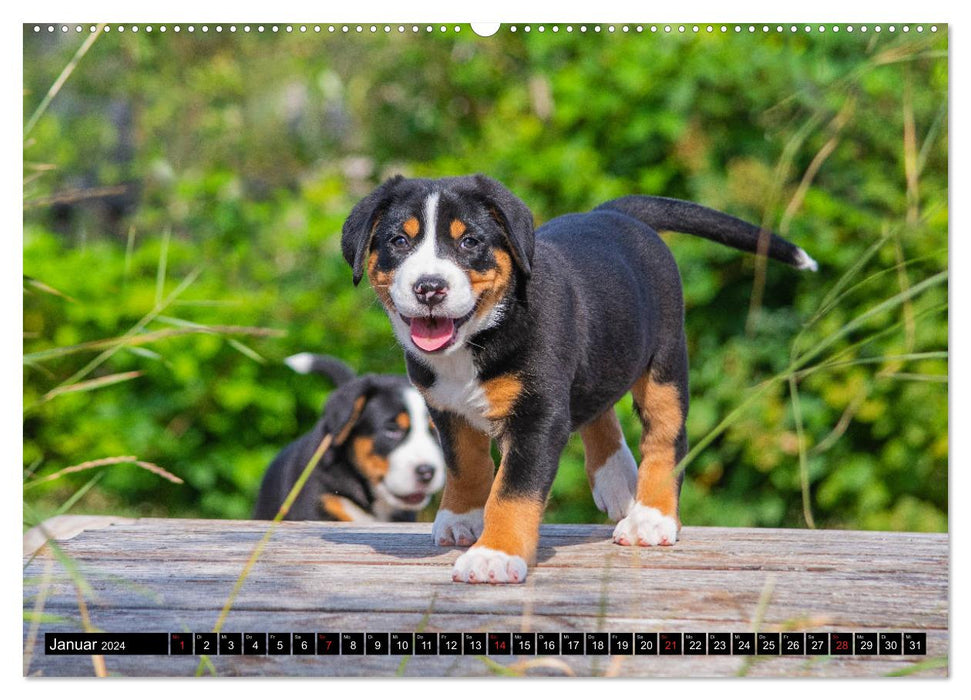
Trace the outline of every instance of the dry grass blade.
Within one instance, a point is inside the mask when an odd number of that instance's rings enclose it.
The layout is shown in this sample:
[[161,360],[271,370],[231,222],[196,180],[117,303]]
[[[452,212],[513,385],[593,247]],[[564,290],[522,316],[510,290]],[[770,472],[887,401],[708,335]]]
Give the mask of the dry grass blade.
[[810,361],[841,339],[860,328],[873,318],[884,312],[894,309],[925,290],[939,284],[946,282],[949,274],[947,270],[943,270],[872,307],[863,313],[854,318],[837,331],[829,335],[814,347],[804,353],[795,361],[795,365],[785,372],[802,368]]
[[[165,310],[165,307],[175,301],[201,274],[202,268],[197,268],[186,276],[176,288],[164,301],[161,306],[156,306],[128,331],[124,337],[129,338],[143,332],[145,327]],[[60,386],[69,385],[81,380],[110,358],[121,348],[127,346],[122,342],[112,346],[105,350],[66,380],[62,382]],[[28,362],[27,355],[23,361]]]
[[102,471],[97,473],[84,484],[81,488],[76,491],[63,503],[58,507],[54,513],[55,516],[62,515],[66,513],[79,501],[83,498],[86,493],[98,483],[106,472]]
[[34,604],[33,617],[24,646],[23,676],[28,675],[33,653],[38,636],[43,612],[46,602],[47,596],[51,586],[54,559],[46,559],[38,593]]
[[946,52],[925,49],[933,44],[933,37],[929,36],[921,40],[914,41],[910,43],[898,44],[889,48],[874,56],[870,63],[874,67],[905,61],[910,61],[921,58],[929,58],[947,56]]
[[[905,332],[905,348],[907,352],[913,351],[916,340],[916,327],[913,301],[907,298],[902,305],[902,310]],[[910,281],[899,235],[894,235],[894,246],[897,263],[897,270],[898,284],[902,292],[906,292],[910,287]]]
[[930,126],[920,150],[917,161],[917,170],[918,174],[923,172],[925,166],[932,146],[936,143],[938,133],[942,126],[947,124],[948,110],[948,101],[945,97],[938,112]]
[[77,66],[82,58],[101,34],[104,27],[103,23],[99,24],[78,49],[72,58],[55,81],[24,127],[23,134],[25,140],[36,124]]
[[24,283],[42,292],[60,297],[72,303],[76,303],[76,300],[64,293],[34,278],[24,275],[23,277]]
[[817,153],[807,168],[781,219],[779,226],[779,233],[784,236],[788,231],[792,219],[804,200],[808,190],[823,164],[836,148],[840,140],[840,134],[852,116],[856,103],[855,99],[851,94],[846,100],[843,106],[830,123],[832,134],[830,138]]
[[549,669],[557,671],[566,676],[574,677],[577,675],[570,666],[561,659],[553,658],[537,658],[517,662],[505,667],[507,671],[520,675],[525,675],[530,671],[536,669]]
[[[221,631],[236,599],[241,589],[280,521],[286,516],[314,469],[332,444],[333,436],[329,433],[324,435],[316,450],[306,465],[261,539],[258,541],[233,587],[213,628],[213,634]],[[196,671],[196,676],[201,675],[208,662],[208,657],[203,655]],[[364,406],[360,406],[350,420],[350,425],[358,418]]]
[[805,616],[806,615],[787,619],[772,628],[781,632],[789,632],[805,630],[814,630],[826,626],[830,626],[834,624],[834,619],[828,615],[823,615]]
[[134,224],[129,226],[126,238],[126,244],[123,281],[127,285],[129,276],[130,276],[134,250],[134,245],[136,234],[136,228]]
[[886,674],[887,677],[901,677],[913,675],[920,672],[940,668],[948,668],[948,657],[944,657],[936,657],[916,662],[909,666],[903,669],[892,671]]
[[[676,466],[676,473],[680,473],[715,439],[734,423],[747,408],[769,390],[803,369],[811,361],[840,340],[862,327],[876,316],[893,309],[927,289],[945,282],[948,278],[948,271],[944,270],[895,295],[872,307],[826,337],[809,350],[796,354],[796,338],[793,342],[793,351],[789,366],[784,370],[753,388],[750,394],[721,421],[692,447]],[[843,282],[842,278],[837,286]]]
[[825,295],[816,310],[805,324],[796,339],[797,342],[803,334],[837,305],[839,301],[856,288],[872,278],[886,273],[881,271],[863,281],[849,287],[850,283],[857,277],[857,273],[872,259],[890,238],[890,234],[888,232],[875,242],[860,256],[854,262],[852,266],[848,269]]
[[184,483],[182,479],[178,477],[159,466],[153,463],[152,463],[139,460],[134,462],[135,465],[159,476],[173,483],[180,484]]
[[913,373],[896,372],[892,373],[881,373],[878,377],[884,379],[895,379],[913,381],[919,381],[941,383],[948,383],[948,375],[927,374]]
[[629,657],[619,655],[612,656],[612,657],[607,669],[602,676],[608,678],[612,678],[621,677],[625,660]]
[[[429,604],[414,631],[419,633],[424,631],[434,612],[438,593],[436,592],[432,594]],[[395,675],[399,677],[403,677],[412,655],[404,655],[396,670]]]
[[261,355],[251,348],[244,344],[232,338],[228,338],[228,344],[236,350],[245,356],[260,364],[266,364],[266,360]]
[[[84,631],[88,633],[93,633],[97,631],[91,623],[90,617],[81,587],[75,584],[78,605]],[[96,677],[107,677],[104,655],[91,655],[91,659]]]
[[[50,533],[44,532],[51,553],[68,575],[76,593],[83,631],[90,633],[100,631],[92,625],[85,600],[85,596],[94,597],[94,591],[74,562],[60,548]],[[96,676],[106,677],[107,673],[103,655],[91,655]],[[43,529],[43,524],[39,520],[38,515],[25,501],[24,506],[25,517],[36,523]]]
[[807,454],[802,416],[801,404],[798,391],[796,375],[794,373],[789,376],[789,386],[797,437],[797,444],[799,463],[803,513],[805,522],[809,528],[816,529],[811,508]]
[[782,195],[782,185],[787,181],[795,159],[803,143],[816,128],[822,119],[822,110],[819,109],[804,122],[793,136],[786,142],[775,168],[774,184],[766,198],[765,211],[760,227],[761,231],[754,260],[753,283],[745,327],[746,334],[751,335],[755,332],[758,314],[762,306],[766,275],[767,253],[771,228],[770,213]]
[[903,155],[906,184],[907,214],[907,223],[911,226],[915,226],[919,218],[919,188],[918,153],[911,79],[908,71],[907,78],[904,83],[903,100]]
[[71,385],[58,387],[45,394],[41,399],[39,403],[48,401],[60,395],[70,393],[87,391],[119,383],[130,380],[142,375],[142,371],[130,371],[126,372],[108,375],[95,379],[79,382]]
[[152,343],[162,339],[196,333],[205,333],[219,335],[247,335],[263,337],[279,337],[285,335],[285,331],[274,329],[242,326],[198,325],[188,325],[184,327],[164,329],[136,335],[126,335],[118,337],[93,341],[35,352],[24,356],[24,362],[35,362],[53,359],[82,352],[102,349],[106,348],[113,352],[123,347],[136,346]]
[[[761,628],[767,610],[771,601],[776,582],[776,576],[774,573],[767,576],[757,604],[752,623],[752,632],[757,635]],[[758,657],[754,656],[745,656],[742,664],[735,675],[739,676],[746,676]]]
[[808,451],[808,455],[815,455],[824,453],[836,444],[848,428],[851,422],[865,400],[868,394],[868,389],[864,388],[855,395],[841,415],[833,429],[821,440]]
[[118,464],[133,464],[162,477],[174,483],[181,484],[183,480],[155,464],[138,460],[136,456],[119,456],[89,461],[67,467],[47,476],[36,479],[24,485],[26,489],[60,478],[67,474],[79,472],[94,468]]
[[515,669],[510,666],[505,666],[486,656],[476,656],[475,658],[481,662],[491,671],[496,675],[518,677],[522,677],[525,673],[521,670]]
[[[858,358],[853,360],[832,360],[799,370],[796,375],[800,380],[813,373],[822,370],[830,370],[838,368],[869,364],[889,362],[894,364],[913,361],[932,359],[945,359],[949,358],[949,352],[945,350],[902,354]],[[896,327],[903,326],[902,322],[894,325]]]
[[164,232],[162,238],[156,277],[156,293],[155,304],[157,308],[161,304],[164,297],[164,291],[167,269],[167,263],[171,234],[171,229],[167,227]]
[[70,189],[48,196],[27,200],[23,204],[23,209],[29,209],[81,202],[86,200],[109,197],[126,194],[128,190],[127,186],[110,186],[80,189]]
[[[869,358],[850,360],[845,358],[854,357],[853,353],[868,345],[897,333],[903,328],[903,321],[899,320],[884,326],[877,331],[870,333],[838,350],[822,363],[808,367],[801,367],[798,372],[800,378],[806,374],[823,369],[829,369],[829,365],[836,366],[853,363],[864,364]],[[915,320],[919,320],[947,311],[949,303],[945,302],[931,306],[916,313]],[[919,354],[911,352],[911,356]]]

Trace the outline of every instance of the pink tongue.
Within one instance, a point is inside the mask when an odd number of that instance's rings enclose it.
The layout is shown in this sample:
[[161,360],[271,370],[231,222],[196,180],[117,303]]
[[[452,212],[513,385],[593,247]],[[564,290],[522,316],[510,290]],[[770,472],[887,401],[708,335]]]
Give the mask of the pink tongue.
[[416,345],[424,351],[431,352],[441,349],[450,342],[454,334],[454,321],[449,318],[439,318],[417,317],[412,319],[410,326],[411,338]]

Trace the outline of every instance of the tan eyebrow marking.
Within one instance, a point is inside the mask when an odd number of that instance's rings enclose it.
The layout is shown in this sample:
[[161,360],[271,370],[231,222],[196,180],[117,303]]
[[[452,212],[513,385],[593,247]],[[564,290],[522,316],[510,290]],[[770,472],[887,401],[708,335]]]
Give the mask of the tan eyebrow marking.
[[404,222],[402,226],[403,230],[409,237],[414,238],[419,233],[420,225],[416,217],[411,217]]
[[464,223],[457,219],[456,219],[451,222],[450,227],[450,234],[452,238],[456,240],[462,236],[466,230],[466,227]]

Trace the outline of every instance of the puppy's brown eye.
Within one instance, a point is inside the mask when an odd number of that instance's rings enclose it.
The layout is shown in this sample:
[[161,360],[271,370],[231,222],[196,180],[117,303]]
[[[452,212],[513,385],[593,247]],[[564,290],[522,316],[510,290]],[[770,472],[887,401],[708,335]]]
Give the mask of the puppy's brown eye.
[[390,243],[394,248],[399,250],[403,250],[407,249],[410,245],[409,239],[403,235],[398,235],[391,239]]
[[470,251],[475,249],[480,245],[480,241],[472,236],[465,236],[460,240],[459,245],[463,250]]

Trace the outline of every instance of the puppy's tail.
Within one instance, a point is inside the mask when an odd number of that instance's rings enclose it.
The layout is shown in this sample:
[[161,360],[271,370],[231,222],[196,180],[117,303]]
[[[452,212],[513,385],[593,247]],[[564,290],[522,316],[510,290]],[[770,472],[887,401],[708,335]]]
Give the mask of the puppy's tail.
[[343,362],[333,357],[306,352],[302,352],[288,357],[284,360],[285,364],[298,373],[305,374],[313,373],[322,375],[328,378],[338,387],[350,382],[357,376],[353,369]]
[[652,196],[632,195],[607,202],[596,208],[617,211],[640,221],[658,231],[671,231],[685,233],[705,238],[750,253],[757,253],[763,250],[768,257],[800,269],[817,270],[819,265],[803,249],[775,234],[732,216],[694,203],[676,199]]

